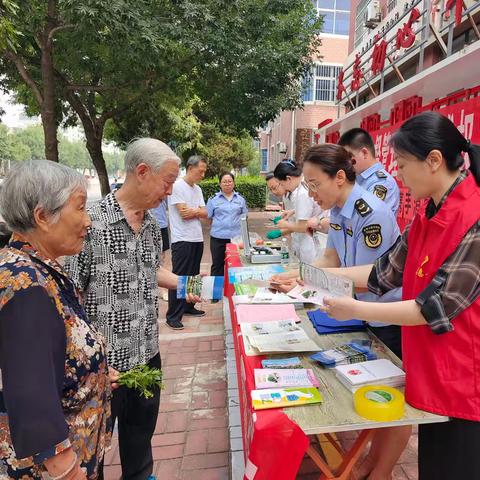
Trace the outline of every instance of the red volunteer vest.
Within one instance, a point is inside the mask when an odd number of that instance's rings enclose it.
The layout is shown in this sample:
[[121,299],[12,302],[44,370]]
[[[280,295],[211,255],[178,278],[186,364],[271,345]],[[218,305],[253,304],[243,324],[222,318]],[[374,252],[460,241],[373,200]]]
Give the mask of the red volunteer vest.
[[[480,421],[480,298],[451,321],[455,330],[442,334],[434,334],[428,325],[402,327],[403,363],[406,374],[406,398],[409,404],[423,410],[452,417]],[[480,217],[480,190],[472,174],[468,175],[451,193],[435,216],[429,220],[426,216],[423,208],[414,219],[408,235],[408,250],[403,281],[403,300],[415,299],[428,285],[446,259],[454,252],[465,235]]]

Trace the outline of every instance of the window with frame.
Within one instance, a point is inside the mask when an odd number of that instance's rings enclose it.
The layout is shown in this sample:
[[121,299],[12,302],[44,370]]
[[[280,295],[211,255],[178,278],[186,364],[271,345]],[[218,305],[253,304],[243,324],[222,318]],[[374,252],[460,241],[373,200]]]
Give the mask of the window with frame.
[[261,171],[268,171],[268,150],[266,147],[265,149],[261,149]]
[[364,37],[369,30],[365,26],[365,19],[367,12],[367,8],[369,4],[370,4],[372,0],[360,0],[357,5],[355,17],[355,27],[354,46],[357,47],[362,41]]
[[305,77],[303,83],[303,91],[302,100],[305,102],[317,101],[322,102],[335,102],[338,77],[343,66],[317,63]]
[[314,6],[317,10],[318,14],[323,16],[323,24],[322,33],[342,35],[349,36],[349,31],[351,2],[351,0],[312,0]]

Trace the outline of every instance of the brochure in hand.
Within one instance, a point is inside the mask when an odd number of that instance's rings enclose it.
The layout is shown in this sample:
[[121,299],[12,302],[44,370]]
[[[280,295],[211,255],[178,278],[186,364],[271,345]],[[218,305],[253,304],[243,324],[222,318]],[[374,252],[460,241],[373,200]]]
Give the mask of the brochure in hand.
[[320,403],[322,402],[322,397],[318,389],[314,387],[308,388],[295,388],[275,389],[255,390],[251,391],[252,405],[255,410],[297,406]]
[[276,388],[303,387],[317,387],[320,385],[318,380],[315,376],[312,369],[254,369],[255,381],[255,385],[256,389]]
[[305,285],[298,285],[287,294],[294,299],[308,303],[323,305],[323,299],[326,297],[341,297],[348,296],[353,297],[354,291],[354,286],[352,281],[350,280],[301,262],[300,267],[300,277],[303,281]]
[[208,300],[213,299],[218,300],[223,298],[223,294],[224,278],[220,276],[205,276],[198,275],[194,276],[178,276],[177,295],[177,299],[182,299],[186,298],[187,294],[192,294],[200,297],[203,299]]

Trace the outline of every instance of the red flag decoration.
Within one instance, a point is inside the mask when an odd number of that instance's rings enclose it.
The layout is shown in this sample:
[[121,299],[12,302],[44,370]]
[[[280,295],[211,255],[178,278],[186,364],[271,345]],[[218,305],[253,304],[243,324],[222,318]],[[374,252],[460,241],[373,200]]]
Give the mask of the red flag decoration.
[[455,5],[455,23],[457,26],[461,23],[461,19],[463,11],[463,0],[447,0],[446,7],[445,5],[445,10],[447,11],[451,10]]

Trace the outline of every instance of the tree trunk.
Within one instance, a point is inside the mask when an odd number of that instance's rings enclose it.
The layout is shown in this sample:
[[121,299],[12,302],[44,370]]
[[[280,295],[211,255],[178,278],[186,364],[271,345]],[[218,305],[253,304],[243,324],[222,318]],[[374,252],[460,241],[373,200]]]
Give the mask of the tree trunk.
[[91,138],[91,135],[87,134],[86,129],[85,132],[87,138],[87,142],[86,146],[91,158],[99,179],[102,198],[110,192],[110,187],[109,182],[108,175],[102,149],[102,137],[98,138],[97,137]]
[[41,66],[43,89],[43,102],[41,106],[41,114],[45,143],[45,153],[46,159],[59,162],[58,151],[57,128],[55,106],[55,79],[53,59],[53,41],[50,37],[50,34],[55,27],[56,13],[56,5],[54,0],[49,0],[48,13],[44,34],[44,38],[41,59]]

